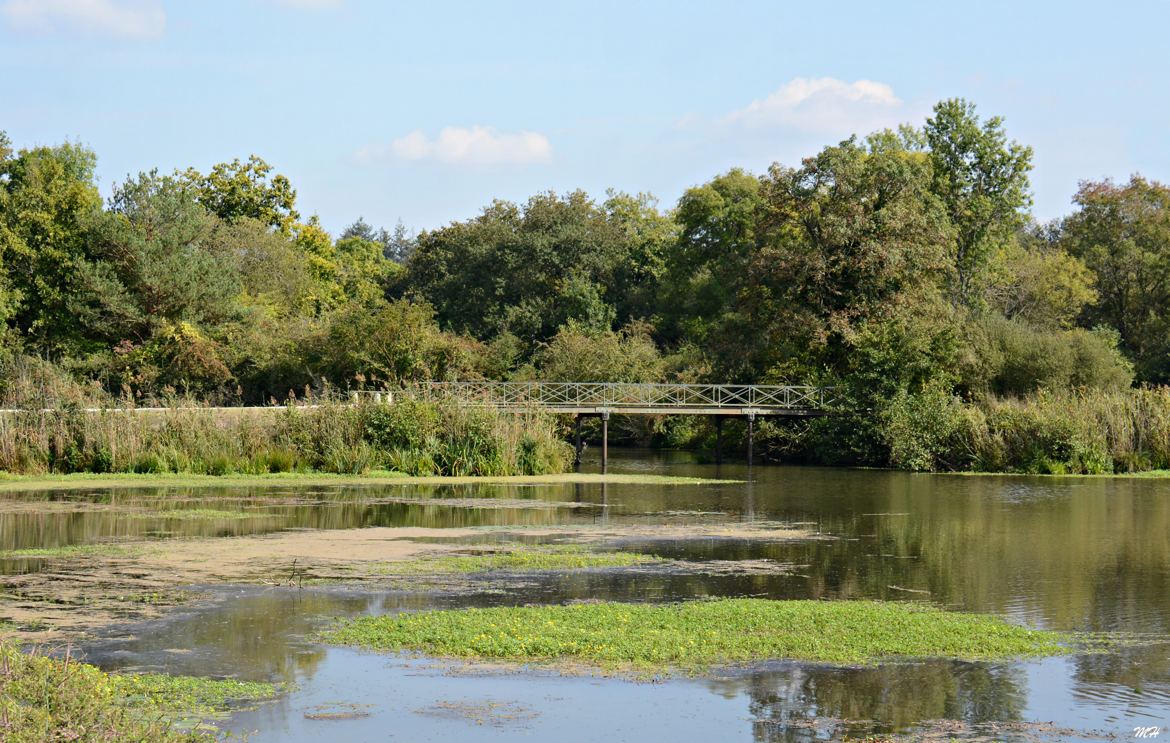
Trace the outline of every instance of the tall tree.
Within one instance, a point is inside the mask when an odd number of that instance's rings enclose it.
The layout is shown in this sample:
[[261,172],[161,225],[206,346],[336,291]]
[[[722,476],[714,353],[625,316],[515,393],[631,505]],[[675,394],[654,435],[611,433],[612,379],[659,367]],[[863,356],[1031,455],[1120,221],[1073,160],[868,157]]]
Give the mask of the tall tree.
[[1061,244],[1072,254],[1083,260],[1096,275],[1099,301],[1085,311],[1085,319],[1089,325],[1105,324],[1118,330],[1124,347],[1136,362],[1139,378],[1147,381],[1170,382],[1170,212],[1170,187],[1135,175],[1126,185],[1118,185],[1108,180],[1083,183],[1074,199],[1080,210],[1063,221]]
[[15,304],[8,320],[35,351],[58,357],[87,344],[76,309],[88,299],[80,280],[86,263],[87,231],[101,209],[101,199],[93,179],[96,155],[82,146],[68,143],[54,147],[37,147],[12,154],[5,140],[0,149],[10,153],[0,159],[0,236],[4,265]]
[[945,206],[953,229],[951,257],[955,270],[952,296],[957,305],[973,306],[980,297],[979,282],[985,275],[988,260],[996,249],[1012,239],[1025,219],[1025,211],[1030,204],[1028,172],[1032,169],[1032,149],[1008,140],[1000,117],[993,117],[981,122],[973,104],[961,99],[952,99],[938,103],[924,128],[925,140],[933,168],[932,187]]
[[416,244],[416,237],[399,219],[392,232],[383,228],[374,228],[360,217],[342,232],[339,240],[356,237],[369,242],[379,243],[384,256],[388,259],[400,264],[404,264],[413,252]]
[[701,344],[709,333],[718,326],[720,315],[730,310],[737,287],[742,284],[756,247],[756,233],[762,202],[760,179],[740,169],[734,169],[701,186],[688,189],[680,199],[674,214],[679,226],[679,235],[669,254],[662,292],[663,335],[667,340],[676,341],[685,337]]

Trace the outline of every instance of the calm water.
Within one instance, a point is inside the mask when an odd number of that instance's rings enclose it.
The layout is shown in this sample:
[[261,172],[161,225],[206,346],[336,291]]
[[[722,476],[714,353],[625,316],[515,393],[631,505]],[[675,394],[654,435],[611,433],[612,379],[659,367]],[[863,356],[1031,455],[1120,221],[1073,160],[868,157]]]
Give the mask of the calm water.
[[[639,740],[803,740],[891,732],[915,733],[925,721],[950,720],[953,737],[1077,739],[1102,734],[1129,740],[1136,726],[1170,726],[1170,643],[1152,642],[1101,655],[994,664],[925,661],[859,669],[780,663],[711,678],[651,684],[528,673],[486,675],[430,662],[318,646],[308,639],[317,627],[337,616],[452,606],[562,601],[581,598],[657,601],[721,595],[785,598],[874,598],[931,602],[951,608],[998,614],[1020,623],[1053,629],[1132,632],[1164,639],[1170,632],[1170,480],[935,476],[863,471],[757,467],[746,484],[704,487],[619,485],[536,487],[241,489],[219,492],[166,490],[168,508],[246,511],[250,518],[184,519],[144,512],[132,518],[103,508],[150,508],[158,492],[42,493],[3,497],[28,501],[69,501],[0,516],[3,548],[87,543],[128,536],[227,535],[303,527],[530,525],[607,522],[611,524],[801,522],[833,539],[791,544],[710,538],[621,542],[618,547],[695,560],[769,558],[799,565],[795,575],[684,575],[625,570],[534,576],[502,593],[487,582],[451,595],[220,587],[215,602],[146,626],[122,629],[88,648],[91,659],[104,666],[296,681],[299,688],[280,702],[235,717],[232,730],[258,730],[253,740],[496,739],[506,737]],[[541,499],[595,504],[583,509],[464,508],[446,505],[377,502],[399,495]],[[620,460],[613,470],[747,478],[743,468],[697,465],[645,455]],[[37,561],[0,561],[0,570],[37,570]],[[317,715],[349,710],[364,717],[322,721]],[[1053,723],[1046,734],[1016,723]]]

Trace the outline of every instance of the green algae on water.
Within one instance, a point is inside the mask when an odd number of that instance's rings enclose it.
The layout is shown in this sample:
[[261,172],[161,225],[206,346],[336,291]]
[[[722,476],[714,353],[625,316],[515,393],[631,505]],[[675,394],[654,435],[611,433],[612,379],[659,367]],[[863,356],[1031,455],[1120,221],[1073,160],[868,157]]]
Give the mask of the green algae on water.
[[984,660],[1057,655],[1069,652],[1071,637],[1059,633],[1024,628],[987,615],[952,612],[920,604],[873,601],[783,601],[756,599],[722,599],[669,604],[592,603],[557,606],[447,610],[347,619],[323,635],[327,642],[393,651],[415,651],[428,655],[493,661],[581,663],[608,671],[695,672],[715,666],[785,659],[854,665],[896,658],[937,658]]

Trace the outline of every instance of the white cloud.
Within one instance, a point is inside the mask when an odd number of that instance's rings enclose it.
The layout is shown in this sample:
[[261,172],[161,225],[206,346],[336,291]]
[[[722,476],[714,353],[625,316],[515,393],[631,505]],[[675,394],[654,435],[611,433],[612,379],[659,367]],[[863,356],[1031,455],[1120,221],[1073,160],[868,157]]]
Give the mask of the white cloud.
[[359,160],[368,161],[390,157],[401,160],[413,161],[432,160],[448,163],[473,164],[526,164],[548,162],[552,156],[552,147],[548,137],[537,132],[523,131],[512,133],[497,131],[491,128],[476,125],[469,128],[447,127],[441,130],[437,137],[432,138],[419,129],[392,141],[389,146],[378,145],[361,148],[356,155]]
[[837,133],[846,132],[863,134],[900,123],[907,113],[903,103],[888,84],[867,80],[858,80],[851,83],[828,77],[812,79],[795,78],[764,98],[753,101],[749,105],[726,116],[724,121],[755,128],[785,127],[812,133]]
[[39,32],[70,30],[109,35],[124,38],[158,38],[164,33],[166,21],[165,14],[157,0],[8,0],[0,8],[0,12],[16,29]]

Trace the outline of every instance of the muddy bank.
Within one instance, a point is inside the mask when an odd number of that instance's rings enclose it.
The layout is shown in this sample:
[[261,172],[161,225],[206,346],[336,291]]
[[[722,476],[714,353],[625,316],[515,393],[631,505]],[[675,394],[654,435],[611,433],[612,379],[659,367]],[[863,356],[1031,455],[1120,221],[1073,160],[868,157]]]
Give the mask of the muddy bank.
[[[357,529],[288,531],[256,536],[118,542],[116,550],[97,550],[46,558],[25,573],[0,577],[0,621],[25,639],[37,641],[71,641],[101,627],[120,622],[158,617],[169,607],[200,599],[188,587],[214,584],[311,585],[319,583],[367,584],[390,588],[398,586],[396,578],[416,579],[426,572],[424,560],[502,550],[524,549],[521,545],[500,543],[508,537],[538,538],[562,544],[596,545],[603,542],[642,539],[736,538],[741,539],[798,540],[817,538],[814,533],[777,524],[710,525],[650,524],[547,527],[430,528],[414,527],[377,527]],[[742,566],[749,571],[786,571],[790,566],[752,564]],[[733,570],[738,566],[722,564],[702,567],[706,570]],[[678,570],[699,571],[700,566],[677,563]]]

